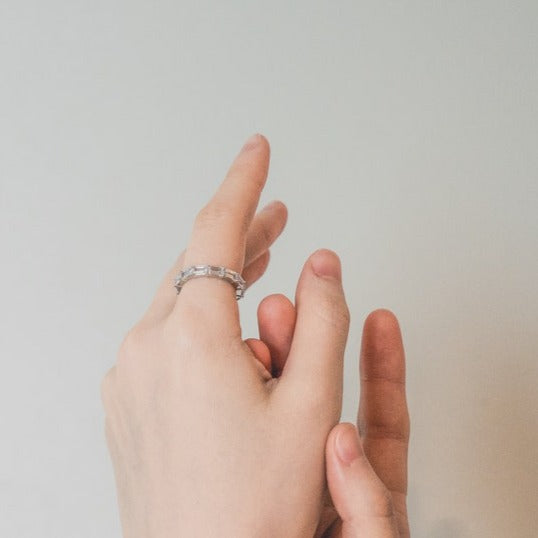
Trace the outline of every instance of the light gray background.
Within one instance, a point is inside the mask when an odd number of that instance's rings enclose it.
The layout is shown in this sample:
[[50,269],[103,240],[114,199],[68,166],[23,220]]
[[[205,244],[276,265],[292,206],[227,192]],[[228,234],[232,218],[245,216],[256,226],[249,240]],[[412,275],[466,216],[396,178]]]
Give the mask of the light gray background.
[[0,385],[0,536],[5,537],[111,537],[120,535],[112,471],[105,445],[99,385],[125,332],[145,309],[162,275],[186,243],[194,215],[214,190],[240,146],[251,132],[263,132],[272,144],[271,172],[261,203],[278,197],[289,206],[289,226],[274,249],[268,274],[241,301],[245,337],[256,336],[255,307],[267,293],[283,292],[292,297],[302,263],[315,248],[330,247],[340,254],[353,324],[347,348],[344,420],[354,420],[357,402],[357,355],[363,318],[375,307],[390,307],[400,318],[408,356],[408,389],[412,423],[409,504],[414,537],[535,537],[537,532],[538,446],[538,285],[538,151],[538,3],[506,1],[239,2],[0,0],[0,154],[2,237],[2,347]]

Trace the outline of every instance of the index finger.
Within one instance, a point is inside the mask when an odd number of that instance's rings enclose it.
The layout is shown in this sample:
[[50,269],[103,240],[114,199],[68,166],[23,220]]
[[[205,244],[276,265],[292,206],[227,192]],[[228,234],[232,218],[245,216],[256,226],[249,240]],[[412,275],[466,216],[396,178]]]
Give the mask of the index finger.
[[405,500],[407,489],[407,456],[409,436],[409,419],[405,389],[405,359],[402,339],[398,321],[391,311],[380,309],[371,313],[365,321],[362,341],[360,362],[361,388],[358,418],[358,424],[366,455],[376,473],[391,493],[396,508],[399,514],[405,514]]
[[[247,231],[255,213],[261,193],[266,181],[269,166],[270,150],[268,142],[261,134],[254,134],[245,144],[231,166],[226,176],[209,202],[200,211],[196,217],[188,246],[185,252],[183,269],[193,265],[207,265],[222,266],[240,273],[244,267]],[[239,314],[234,287],[228,282],[219,278],[193,278],[185,283],[178,297],[172,315],[180,314],[193,306],[206,318],[211,318],[211,323],[223,326],[230,330],[239,331]]]

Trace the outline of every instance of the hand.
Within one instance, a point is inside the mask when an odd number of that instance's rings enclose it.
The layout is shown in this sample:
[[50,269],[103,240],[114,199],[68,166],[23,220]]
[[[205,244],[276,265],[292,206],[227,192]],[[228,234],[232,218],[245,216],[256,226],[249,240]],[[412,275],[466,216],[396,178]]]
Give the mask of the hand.
[[[360,358],[361,385],[358,423],[362,443],[353,424],[345,423],[335,426],[329,435],[326,446],[326,467],[329,488],[325,495],[325,502],[315,538],[376,538],[409,538],[406,502],[407,480],[407,454],[409,435],[409,420],[405,392],[405,362],[403,345],[397,318],[388,310],[376,310],[365,320]],[[258,309],[258,322],[260,338],[267,346],[274,361],[269,360],[268,368],[278,371],[284,368],[293,333],[296,314],[294,306],[285,296],[278,294],[264,298]],[[249,343],[255,351],[260,345],[254,340]],[[341,447],[344,461],[340,458],[337,446]]]
[[265,138],[256,135],[244,146],[215,195],[196,217],[189,245],[164,280],[147,312],[125,337],[115,364],[102,379],[101,394],[106,413],[105,431],[115,474],[124,537],[239,537],[313,536],[318,522],[325,482],[324,455],[327,436],[339,419],[341,410],[343,357],[350,317],[341,285],[341,272],[338,256],[327,250],[315,252],[306,262],[299,279],[296,294],[296,320],[284,368],[278,377],[272,377],[242,338],[234,287],[221,279],[199,278],[188,281],[178,296],[173,287],[173,277],[181,267],[206,263],[226,266],[245,275],[251,283],[262,274],[268,260],[267,249],[283,227],[286,210],[281,203],[253,218],[268,171],[269,147]]

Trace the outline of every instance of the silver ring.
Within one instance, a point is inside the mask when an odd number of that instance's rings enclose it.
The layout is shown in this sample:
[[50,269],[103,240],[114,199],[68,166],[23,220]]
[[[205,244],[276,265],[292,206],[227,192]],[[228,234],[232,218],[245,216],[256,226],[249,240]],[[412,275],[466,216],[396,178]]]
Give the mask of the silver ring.
[[174,285],[178,295],[184,283],[192,278],[201,277],[214,277],[221,278],[229,282],[235,287],[236,293],[236,299],[238,300],[244,296],[244,292],[246,288],[246,282],[239,273],[221,266],[203,265],[193,265],[179,272],[174,281]]

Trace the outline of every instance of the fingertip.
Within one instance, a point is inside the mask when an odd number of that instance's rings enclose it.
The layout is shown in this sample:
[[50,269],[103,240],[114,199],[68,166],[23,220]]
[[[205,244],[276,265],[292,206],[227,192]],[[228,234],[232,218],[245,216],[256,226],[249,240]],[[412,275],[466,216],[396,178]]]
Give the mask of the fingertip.
[[262,209],[262,211],[269,211],[275,214],[278,219],[283,222],[283,227],[287,221],[288,217],[288,209],[284,202],[280,201],[282,200],[275,199],[265,205]]
[[332,430],[335,431],[333,445],[334,452],[341,464],[348,466],[361,456],[363,452],[357,430],[354,424],[347,422],[338,425]]
[[269,154],[270,150],[270,145],[268,140],[263,134],[259,133],[254,133],[247,139],[242,148],[240,152],[246,152],[254,149],[267,151]]
[[266,243],[271,243],[278,238],[286,226],[288,219],[288,210],[286,205],[280,200],[273,200],[264,206],[259,213],[260,216],[266,224],[266,232],[262,237]]
[[383,308],[375,310],[368,315],[364,323],[361,347],[361,367],[366,377],[379,377],[404,382],[405,374],[405,354],[400,326],[397,318],[392,311]]
[[257,311],[259,316],[272,319],[274,318],[281,319],[282,314],[291,314],[295,315],[295,307],[289,298],[285,295],[281,293],[276,293],[264,297],[260,303],[259,303]]
[[370,330],[372,330],[379,334],[391,334],[395,332],[399,332],[400,330],[399,322],[397,316],[391,310],[384,308],[379,308],[369,313],[364,323],[364,327]]
[[355,426],[351,423],[346,422],[338,424],[332,428],[327,438],[326,447],[326,460],[327,480],[329,491],[334,503],[335,508],[343,521],[349,517],[352,501],[349,497],[354,494],[355,486],[355,482],[353,475],[357,471],[351,466],[351,462],[355,460],[357,456],[356,439],[357,435]]
[[296,318],[295,306],[284,294],[273,294],[264,298],[258,305],[257,314],[260,337],[267,345],[271,352],[273,367],[273,374],[278,377],[283,369],[287,359],[293,335]]
[[333,251],[329,249],[323,248],[315,251],[310,257],[310,262],[312,269],[317,276],[331,277],[341,282],[342,276],[340,257]]

